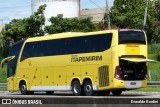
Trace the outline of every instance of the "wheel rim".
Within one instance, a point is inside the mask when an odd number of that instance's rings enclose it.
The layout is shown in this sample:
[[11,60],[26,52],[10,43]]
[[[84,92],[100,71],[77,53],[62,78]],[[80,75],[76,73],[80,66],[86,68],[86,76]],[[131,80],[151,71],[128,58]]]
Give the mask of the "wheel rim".
[[22,91],[26,91],[26,85],[22,85],[21,88]]
[[75,84],[73,89],[75,93],[79,93],[80,91],[79,85],[77,84]]
[[92,90],[91,85],[86,85],[86,89],[85,87],[86,92],[90,92]]

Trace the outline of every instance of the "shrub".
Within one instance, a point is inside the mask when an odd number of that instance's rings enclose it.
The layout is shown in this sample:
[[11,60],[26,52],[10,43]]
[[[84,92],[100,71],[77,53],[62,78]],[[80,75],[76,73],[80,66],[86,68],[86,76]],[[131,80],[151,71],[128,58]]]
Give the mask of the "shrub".
[[156,60],[159,61],[160,61],[160,53],[156,53],[155,56]]
[[155,54],[159,52],[160,52],[160,44],[151,44],[149,45],[148,46],[148,54]]

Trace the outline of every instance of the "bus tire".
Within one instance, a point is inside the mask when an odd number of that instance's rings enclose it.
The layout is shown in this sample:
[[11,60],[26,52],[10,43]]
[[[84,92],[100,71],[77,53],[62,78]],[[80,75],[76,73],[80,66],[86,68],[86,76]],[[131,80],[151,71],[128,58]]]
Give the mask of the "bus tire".
[[96,92],[99,94],[97,95],[104,96],[108,96],[110,93],[110,91],[106,91],[102,90],[104,91],[100,91]]
[[90,80],[86,80],[84,83],[84,94],[87,96],[92,96],[94,92],[93,90],[92,83]]
[[46,91],[47,96],[48,95],[51,95],[55,92],[53,91]]
[[112,94],[115,96],[117,96],[121,95],[122,91],[123,90],[116,90],[112,91]]
[[79,81],[78,80],[74,80],[76,81],[73,81],[72,86],[72,91],[75,96],[79,96],[82,95],[82,88]]
[[21,82],[19,87],[20,89],[21,94],[23,95],[27,95],[28,94],[27,87],[26,83],[24,82],[25,81]]

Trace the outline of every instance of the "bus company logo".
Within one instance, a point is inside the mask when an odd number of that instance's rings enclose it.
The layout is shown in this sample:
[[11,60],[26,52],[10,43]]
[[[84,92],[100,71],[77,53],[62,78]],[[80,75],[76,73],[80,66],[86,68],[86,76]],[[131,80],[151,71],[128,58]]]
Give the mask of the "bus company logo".
[[94,61],[102,61],[102,56],[88,56],[80,57],[77,55],[72,55],[71,58],[71,62],[81,62]]
[[11,104],[11,99],[2,99],[2,104]]

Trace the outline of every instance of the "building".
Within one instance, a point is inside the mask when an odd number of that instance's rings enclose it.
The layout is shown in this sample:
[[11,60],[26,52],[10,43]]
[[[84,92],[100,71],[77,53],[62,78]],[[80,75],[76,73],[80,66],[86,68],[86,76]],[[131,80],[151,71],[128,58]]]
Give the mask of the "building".
[[53,16],[57,16],[57,14],[63,14],[64,17],[67,18],[79,17],[80,11],[80,0],[31,0],[32,12],[32,14],[37,11],[37,10],[39,7],[40,6],[46,4],[47,6],[44,13],[46,20],[45,24],[48,25],[51,23],[48,20]]
[[104,20],[104,15],[106,11],[106,8],[95,8],[93,9],[84,9],[80,11],[80,16],[83,17],[91,17],[93,22],[96,23],[98,23]]

